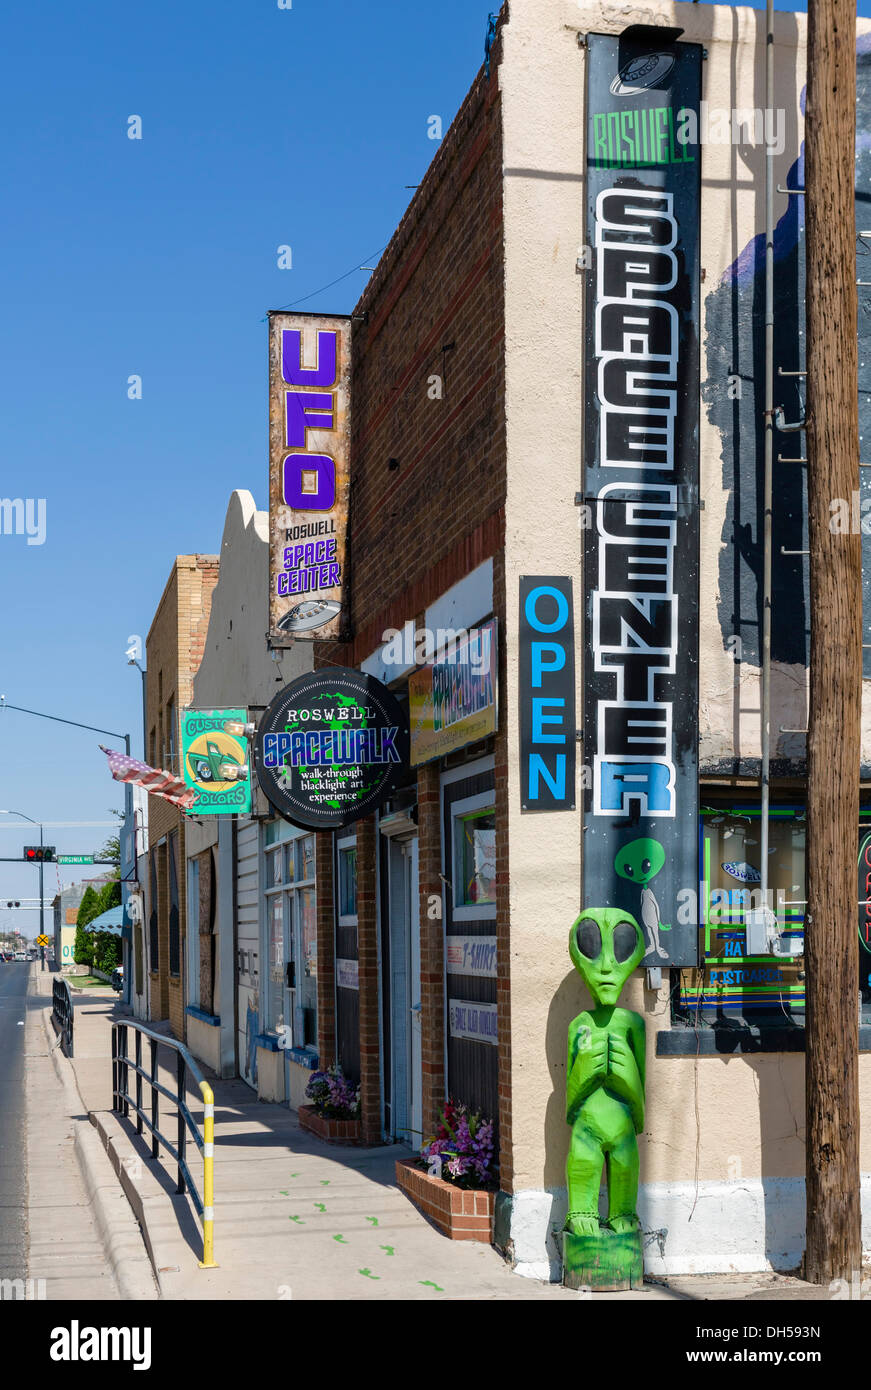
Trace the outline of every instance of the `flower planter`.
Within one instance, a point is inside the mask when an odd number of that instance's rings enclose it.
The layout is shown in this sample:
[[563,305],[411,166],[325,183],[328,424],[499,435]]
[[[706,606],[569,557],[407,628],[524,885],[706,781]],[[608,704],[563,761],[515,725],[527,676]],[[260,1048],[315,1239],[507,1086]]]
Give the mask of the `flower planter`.
[[396,1183],[418,1209],[434,1223],[449,1239],[478,1241],[492,1244],[496,1192],[465,1190],[429,1174],[412,1160],[397,1160],[396,1165]]
[[327,1142],[343,1145],[362,1145],[362,1136],[361,1123],[359,1119],[340,1120],[321,1116],[313,1106],[301,1105],[298,1110],[298,1119],[302,1128]]

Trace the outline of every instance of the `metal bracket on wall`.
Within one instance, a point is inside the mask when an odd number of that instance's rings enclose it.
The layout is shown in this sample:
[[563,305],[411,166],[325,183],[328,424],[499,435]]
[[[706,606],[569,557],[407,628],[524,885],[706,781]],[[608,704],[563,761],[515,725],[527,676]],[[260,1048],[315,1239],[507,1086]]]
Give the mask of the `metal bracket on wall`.
[[[602,498],[595,494],[589,494],[581,492],[575,492],[574,503],[576,507],[602,502],[607,503],[624,503],[636,500],[630,497],[612,495]],[[685,499],[686,503],[696,506],[700,511],[705,509],[705,500],[697,496],[697,490],[694,486],[683,489],[687,495]],[[678,487],[679,493],[682,488]]]
[[809,550],[801,549],[788,549],[781,545],[780,549],[780,553],[785,556],[794,555],[800,555],[805,556],[810,554]]

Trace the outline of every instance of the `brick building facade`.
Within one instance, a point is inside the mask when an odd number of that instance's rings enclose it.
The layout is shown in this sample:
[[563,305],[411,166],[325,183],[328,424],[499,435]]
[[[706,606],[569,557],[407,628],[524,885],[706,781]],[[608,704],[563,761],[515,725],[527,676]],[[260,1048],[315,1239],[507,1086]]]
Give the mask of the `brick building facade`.
[[[191,703],[194,677],[202,659],[213,591],[218,579],[219,559],[213,555],[177,556],[146,639],[146,745],[148,765],[180,774],[180,711]],[[185,819],[182,811],[159,797],[150,796],[148,810],[149,848],[142,876],[145,893],[144,939],[150,998],[149,1017],[154,1020],[169,1019],[176,1038],[185,1038],[185,987],[186,878]]]
[[[504,316],[502,147],[497,39],[489,76],[480,71],[354,313],[352,384],[351,624],[354,642],[316,647],[316,663],[368,668],[405,696],[408,673],[380,670],[378,652],[389,630],[426,628],[429,610],[470,576],[487,572],[481,611],[467,610],[457,627],[496,616],[500,635],[505,625],[503,546],[505,485]],[[350,829],[356,844],[357,897],[358,1039],[340,1036],[343,1016],[353,1030],[355,1013],[339,1006],[339,1037],[335,1025],[335,992],[331,963],[336,953],[330,854],[319,851],[319,1041],[322,1066],[340,1057],[346,1069],[359,1076],[364,1139],[377,1143],[383,1134],[417,1143],[435,1128],[447,1094],[445,926],[441,913],[443,854],[440,772],[487,762],[498,818],[506,791],[504,733],[419,768],[395,802]],[[419,999],[401,1005],[420,1012],[420,1074],[412,1124],[395,1089],[403,1057],[389,1055],[402,1022],[391,1014],[392,989],[384,971],[389,906],[383,886],[389,874],[389,815],[410,807],[416,822],[419,943]],[[478,1067],[472,1062],[474,1100],[500,1125],[506,1175],[510,1170],[506,1035],[499,1045],[498,1076],[490,1043],[465,1043],[467,1049],[488,1054]],[[497,836],[496,922],[507,923],[507,837]],[[508,991],[498,986],[500,1018],[507,1016]],[[497,951],[507,953],[507,935],[501,936]]]

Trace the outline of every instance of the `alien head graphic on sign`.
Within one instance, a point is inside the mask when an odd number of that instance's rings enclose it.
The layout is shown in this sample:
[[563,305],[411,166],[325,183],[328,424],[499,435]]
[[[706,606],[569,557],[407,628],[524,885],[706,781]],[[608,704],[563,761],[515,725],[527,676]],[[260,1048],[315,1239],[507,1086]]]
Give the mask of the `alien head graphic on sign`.
[[653,952],[661,959],[667,959],[668,953],[660,944],[659,934],[661,930],[670,930],[670,925],[661,921],[659,904],[649,884],[665,865],[665,854],[662,846],[657,840],[647,837],[640,837],[629,842],[618,850],[614,863],[615,870],[620,877],[639,884],[641,890],[639,915],[647,934],[647,956]]

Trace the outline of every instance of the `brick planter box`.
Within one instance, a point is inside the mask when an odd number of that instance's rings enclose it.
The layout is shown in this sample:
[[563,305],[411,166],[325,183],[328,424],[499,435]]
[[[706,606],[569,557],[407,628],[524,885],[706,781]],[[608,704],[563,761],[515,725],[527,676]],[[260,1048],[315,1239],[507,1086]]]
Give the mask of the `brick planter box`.
[[419,1210],[425,1215],[449,1238],[457,1240],[473,1240],[492,1244],[496,1192],[490,1191],[465,1191],[439,1178],[433,1177],[411,1160],[397,1160],[396,1165],[396,1181],[398,1186]]
[[303,1105],[298,1108],[298,1117],[301,1127],[319,1138],[332,1143],[344,1145],[362,1145],[361,1120],[341,1120],[323,1117],[317,1113],[313,1106]]

